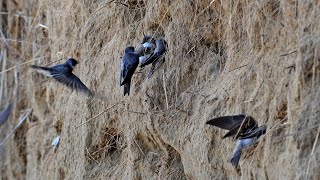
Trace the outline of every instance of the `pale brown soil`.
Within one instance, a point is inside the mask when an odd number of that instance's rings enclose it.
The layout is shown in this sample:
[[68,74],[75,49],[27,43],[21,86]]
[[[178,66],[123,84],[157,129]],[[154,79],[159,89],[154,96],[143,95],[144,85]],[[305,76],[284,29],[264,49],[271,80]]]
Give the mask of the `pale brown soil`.
[[[0,179],[320,179],[319,123],[320,119],[320,1],[270,0],[261,1],[225,0],[138,1],[134,0],[121,1],[69,0],[0,0],[0,12],[8,12],[0,14],[0,29],[8,41],[0,40],[1,46],[0,66],[2,71],[20,63],[32,62],[19,66],[20,78],[19,100],[8,123],[0,128],[1,139],[16,125],[22,110],[32,108],[34,113],[6,144],[6,151],[0,162]],[[118,86],[120,58],[125,47],[130,45],[137,46],[142,39],[143,33],[166,39],[168,46],[165,62],[148,81],[146,77],[149,67],[138,69],[133,79],[130,97],[123,97],[123,89]],[[235,170],[227,161],[233,150],[236,141],[221,138],[226,131],[204,124],[208,120],[215,117],[242,113],[253,116],[259,123],[268,125],[267,134],[261,138],[257,146],[246,151],[240,161],[239,170]],[[47,65],[64,62],[67,57],[73,57],[80,61],[74,72],[88,87],[102,96],[107,96],[105,100],[89,98],[72,91],[55,81],[35,73],[27,67],[32,64]],[[1,110],[11,97],[13,86],[13,70],[0,74],[1,94],[0,100]],[[61,134],[60,145],[55,152],[50,144],[57,134]],[[106,112],[77,128],[82,123],[108,108]]]

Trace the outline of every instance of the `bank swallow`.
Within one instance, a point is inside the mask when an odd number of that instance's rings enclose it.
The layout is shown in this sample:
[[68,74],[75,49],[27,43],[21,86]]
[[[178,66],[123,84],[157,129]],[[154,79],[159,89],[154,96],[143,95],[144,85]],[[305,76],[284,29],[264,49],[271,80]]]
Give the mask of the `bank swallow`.
[[75,59],[71,58],[69,58],[64,64],[60,64],[49,67],[47,67],[32,65],[31,68],[36,70],[36,71],[54,79],[72,89],[77,91],[86,93],[87,95],[92,96],[94,95],[92,91],[88,89],[78,77],[72,73],[73,70],[78,63]]
[[208,124],[216,126],[223,129],[229,130],[229,132],[225,134],[223,138],[230,137],[234,136],[234,139],[237,139],[237,143],[232,155],[231,156],[228,161],[229,162],[236,168],[238,165],[241,156],[242,150],[255,144],[260,137],[262,135],[266,133],[267,126],[263,125],[259,127],[255,119],[249,116],[241,115],[235,115],[233,116],[226,116],[220,117],[207,121],[206,124]]
[[140,64],[140,67],[143,67],[147,65],[152,63],[151,69],[149,70],[148,77],[149,78],[151,77],[155,70],[157,65],[160,63],[165,54],[167,50],[167,43],[164,39],[160,38],[156,40],[156,47],[152,54],[151,53],[150,57]]
[[126,94],[130,95],[130,91],[131,79],[134,73],[134,72],[139,64],[139,55],[137,55],[134,51],[134,47],[130,46],[126,48],[125,49],[125,50],[121,60],[121,64],[120,81],[120,86],[124,86],[124,97]]
[[140,56],[143,56],[149,54],[151,54],[154,50],[156,45],[155,42],[154,38],[151,37],[151,36],[146,35],[143,39],[141,44],[137,47],[136,47],[134,51],[136,51],[134,52]]

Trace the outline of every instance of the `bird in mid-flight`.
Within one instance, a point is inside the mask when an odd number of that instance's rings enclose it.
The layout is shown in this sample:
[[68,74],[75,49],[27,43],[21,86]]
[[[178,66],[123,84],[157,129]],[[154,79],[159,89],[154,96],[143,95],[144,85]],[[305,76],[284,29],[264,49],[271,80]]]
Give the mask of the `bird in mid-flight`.
[[121,61],[120,80],[120,86],[124,86],[124,97],[126,94],[130,95],[130,91],[131,79],[134,73],[134,72],[139,64],[139,55],[137,55],[134,51],[134,47],[130,46],[125,48],[124,54],[122,57]]
[[80,79],[75,75],[72,72],[75,67],[78,63],[75,59],[71,58],[70,58],[63,64],[59,64],[54,66],[48,67],[46,67],[33,65],[30,67],[38,72],[50,77],[54,78],[54,79],[70,88],[79,92],[83,92],[90,96],[94,96],[94,93],[86,87]]
[[232,116],[226,116],[215,118],[206,122],[206,124],[213,125],[223,129],[229,130],[229,132],[225,134],[223,138],[235,136],[233,137],[237,140],[238,138],[237,143],[232,155],[231,156],[228,161],[229,162],[235,167],[237,167],[241,156],[242,150],[243,149],[251,146],[255,144],[260,137],[262,135],[266,133],[267,126],[265,125],[258,127],[258,124],[255,119],[250,116],[240,115],[234,115]]

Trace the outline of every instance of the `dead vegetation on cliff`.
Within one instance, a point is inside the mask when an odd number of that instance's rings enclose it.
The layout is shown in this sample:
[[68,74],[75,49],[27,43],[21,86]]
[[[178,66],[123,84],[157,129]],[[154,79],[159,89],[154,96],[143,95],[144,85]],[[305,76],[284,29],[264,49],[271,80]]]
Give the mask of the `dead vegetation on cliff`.
[[[17,120],[17,111],[33,107],[33,117],[15,135],[8,144],[9,150],[1,164],[1,175],[5,178],[17,178],[42,179],[50,177],[57,179],[101,178],[120,179],[221,179],[280,179],[316,179],[319,175],[319,150],[320,64],[319,3],[315,1],[276,0],[234,1],[205,0],[201,1],[144,1],[140,0],[114,1],[62,1],[36,0],[28,1],[18,0],[12,1],[0,0],[1,47],[0,58],[0,106],[4,106],[13,88],[13,68],[18,65],[20,72],[20,98],[15,114],[5,127],[13,127]],[[158,69],[150,80],[146,80],[147,66],[133,76],[132,96],[124,98],[118,84],[120,57],[125,47],[129,45],[137,46],[144,34],[166,38],[169,47],[164,64]],[[226,162],[235,144],[233,140],[220,140],[225,132],[205,125],[206,120],[214,117],[241,113],[251,115],[260,123],[268,123],[268,131],[256,147],[246,151],[240,163],[241,170],[237,172]],[[108,96],[106,102],[84,98],[52,81],[30,73],[26,66],[35,63],[46,65],[54,64],[70,55],[81,62],[76,72],[90,88]],[[51,142],[56,134],[61,134],[59,149],[55,153],[51,148]],[[8,129],[2,127],[0,135],[4,137]]]

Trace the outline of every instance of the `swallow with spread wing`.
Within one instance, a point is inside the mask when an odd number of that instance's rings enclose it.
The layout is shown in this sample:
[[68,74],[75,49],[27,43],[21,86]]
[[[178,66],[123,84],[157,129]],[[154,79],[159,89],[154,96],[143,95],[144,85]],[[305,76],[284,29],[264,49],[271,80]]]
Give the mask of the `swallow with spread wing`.
[[235,139],[237,139],[237,143],[232,155],[229,159],[228,162],[229,162],[235,167],[237,167],[241,156],[242,150],[255,144],[260,137],[262,135],[266,133],[267,126],[265,125],[258,127],[258,124],[255,119],[249,116],[241,115],[235,115],[233,116],[226,116],[215,118],[206,122],[206,124],[212,125],[224,129],[229,130],[229,132],[225,134],[223,138],[230,137],[234,136]]
[[83,92],[90,96],[94,96],[94,93],[86,87],[80,79],[75,75],[72,72],[75,67],[78,63],[75,59],[71,58],[70,58],[63,64],[59,64],[54,66],[48,67],[46,67],[33,65],[30,67],[38,72],[50,77],[54,78],[54,79],[70,88],[79,92]]

